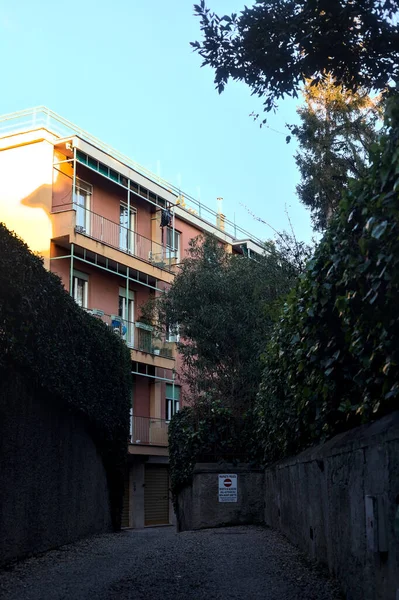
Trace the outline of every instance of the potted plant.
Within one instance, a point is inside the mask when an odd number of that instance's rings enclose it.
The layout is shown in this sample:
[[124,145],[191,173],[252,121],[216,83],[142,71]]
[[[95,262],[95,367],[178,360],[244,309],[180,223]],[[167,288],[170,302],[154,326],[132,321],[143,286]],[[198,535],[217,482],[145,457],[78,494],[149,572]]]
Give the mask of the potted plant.
[[[140,317],[136,325],[141,331],[141,338],[145,340],[145,344],[138,344],[141,345],[145,345],[145,351],[156,355],[160,355],[162,346],[162,337],[163,331],[157,319],[155,302],[156,303],[155,297],[151,297],[149,300],[140,306]],[[139,347],[140,350],[143,349]]]

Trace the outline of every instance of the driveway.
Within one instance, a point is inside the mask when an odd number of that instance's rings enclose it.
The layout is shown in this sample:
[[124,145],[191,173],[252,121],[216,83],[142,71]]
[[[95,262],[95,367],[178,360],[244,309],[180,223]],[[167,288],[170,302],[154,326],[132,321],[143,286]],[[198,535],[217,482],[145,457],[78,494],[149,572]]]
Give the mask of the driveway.
[[267,528],[248,526],[204,530],[177,534],[173,528],[156,528],[140,530],[125,530],[119,533],[96,536],[21,562],[11,568],[0,572],[0,599],[5,600],[201,600],[337,600],[341,598],[334,583],[313,566],[304,560],[301,554],[278,533]]

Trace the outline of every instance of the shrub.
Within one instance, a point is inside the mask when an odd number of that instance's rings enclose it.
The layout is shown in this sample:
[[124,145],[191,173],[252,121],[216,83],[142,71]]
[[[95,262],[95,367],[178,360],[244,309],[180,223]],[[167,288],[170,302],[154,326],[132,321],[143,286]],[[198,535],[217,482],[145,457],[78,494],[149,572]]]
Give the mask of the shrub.
[[33,388],[44,389],[52,395],[53,401],[65,403],[74,412],[79,414],[86,420],[91,434],[102,456],[108,477],[113,521],[118,526],[121,497],[123,488],[123,469],[126,458],[126,447],[129,424],[129,411],[131,395],[131,365],[129,351],[123,342],[102,322],[89,315],[76,304],[63,287],[59,278],[44,268],[41,258],[33,254],[19,238],[0,223],[0,371],[13,369],[22,373]]

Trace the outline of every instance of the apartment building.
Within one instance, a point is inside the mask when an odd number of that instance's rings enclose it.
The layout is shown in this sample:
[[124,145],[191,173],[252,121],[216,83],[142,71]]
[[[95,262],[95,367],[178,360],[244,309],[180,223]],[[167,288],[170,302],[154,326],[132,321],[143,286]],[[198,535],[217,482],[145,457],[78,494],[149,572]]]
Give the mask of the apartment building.
[[168,422],[184,401],[175,336],[171,333],[161,336],[154,325],[143,318],[141,308],[150,297],[163,293],[170,285],[191,238],[205,231],[212,233],[232,252],[251,254],[262,253],[262,243],[229,221],[221,212],[210,209],[45,107],[40,107],[0,116],[0,220],[24,239],[31,249],[42,255],[46,268],[60,276],[66,289],[79,305],[95,318],[103,320],[130,348],[132,363],[132,394],[130,434],[127,446],[127,465],[124,501],[123,526],[134,527],[168,524],[174,520],[169,491],[167,434]]

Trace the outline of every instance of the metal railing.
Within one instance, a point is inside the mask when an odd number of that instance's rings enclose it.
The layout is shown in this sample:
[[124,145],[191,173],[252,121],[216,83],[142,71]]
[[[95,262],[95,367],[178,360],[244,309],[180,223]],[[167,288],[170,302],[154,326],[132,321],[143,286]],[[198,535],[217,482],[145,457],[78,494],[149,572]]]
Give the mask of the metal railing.
[[155,266],[168,271],[172,271],[173,267],[176,263],[176,256],[177,252],[167,245],[162,245],[124,226],[110,220],[75,203],[56,206],[54,212],[61,212],[72,208],[76,213],[75,232],[85,235],[108,246],[110,246],[125,253],[136,257]]
[[189,194],[182,192],[180,188],[168,182],[141,165],[89,133],[44,106],[36,107],[0,116],[0,136],[26,131],[32,129],[45,128],[61,138],[71,137],[76,135],[119,161],[123,164],[144,176],[149,180],[176,195],[177,204],[184,210],[192,214],[196,214],[207,223],[221,230],[236,239],[250,239],[262,246],[264,242],[225,217],[221,218],[220,214]]
[[130,442],[133,444],[153,445],[160,446],[168,446],[168,423],[166,420],[148,417],[132,416]]
[[88,313],[106,323],[116,335],[123,339],[129,348],[142,352],[161,356],[165,358],[174,359],[173,342],[167,342],[164,335],[161,335],[154,331],[152,327],[140,322],[129,321],[117,315],[110,315],[99,309],[85,309]]

